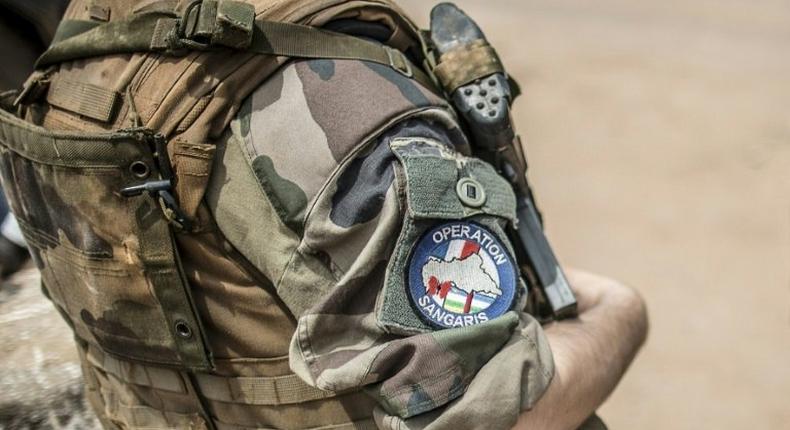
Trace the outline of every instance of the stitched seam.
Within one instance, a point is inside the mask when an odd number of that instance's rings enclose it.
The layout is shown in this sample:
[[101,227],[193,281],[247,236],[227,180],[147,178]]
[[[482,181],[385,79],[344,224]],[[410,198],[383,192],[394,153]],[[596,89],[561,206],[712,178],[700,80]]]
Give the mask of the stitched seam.
[[382,121],[380,126],[372,132],[366,137],[360,140],[362,143],[357,145],[350,151],[344,157],[330,174],[319,189],[306,210],[302,228],[305,229],[309,222],[319,201],[324,195],[330,184],[334,183],[336,179],[347,167],[349,163],[355,159],[357,155],[369,147],[375,139],[388,129],[399,122],[408,118],[438,108],[435,106],[429,106],[405,111],[395,115],[389,119]]
[[[250,156],[242,144],[244,142],[243,137],[237,136],[235,132],[232,132],[228,144],[234,144],[241,153],[247,164],[251,174],[256,180],[253,181],[260,197],[271,206],[275,213],[277,213],[276,209],[269,198],[266,194],[260,182],[252,169],[252,162]],[[283,266],[281,275],[279,277],[273,284],[274,289],[278,291],[283,279],[292,265],[294,260],[295,255],[298,249],[297,245],[292,251],[287,263]],[[290,231],[292,231],[278,216],[277,220]],[[300,238],[300,243],[303,238]]]
[[[537,343],[532,337],[519,332],[518,335],[522,338],[528,342],[532,349],[536,351],[538,350]],[[551,380],[552,376],[548,371],[543,365],[539,365],[539,369],[543,376]]]

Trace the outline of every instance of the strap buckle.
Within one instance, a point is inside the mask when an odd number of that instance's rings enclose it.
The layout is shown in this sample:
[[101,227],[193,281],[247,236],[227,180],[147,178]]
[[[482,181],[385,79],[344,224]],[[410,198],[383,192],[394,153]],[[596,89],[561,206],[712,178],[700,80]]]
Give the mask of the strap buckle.
[[[185,55],[191,50],[206,50],[210,47],[210,43],[203,40],[195,35],[200,13],[202,9],[202,0],[194,0],[186,6],[180,17],[169,17],[157,19],[150,45],[152,49],[165,51],[168,55],[181,56]],[[197,14],[193,13],[197,10]]]
[[18,107],[21,105],[27,105],[40,100],[47,94],[51,80],[51,76],[56,68],[54,67],[50,67],[42,71],[37,70],[31,75],[23,85],[22,90],[13,102],[13,107]]
[[159,170],[159,179],[151,180],[138,184],[125,187],[120,190],[121,197],[134,197],[147,193],[159,201],[166,219],[178,229],[189,231],[194,227],[192,221],[176,200],[173,194],[173,173],[167,153],[165,138],[160,134],[153,134],[144,130],[144,135],[151,146],[155,163]]
[[184,55],[191,50],[205,51],[215,47],[223,47],[243,50],[248,48],[252,43],[255,15],[255,9],[253,5],[242,2],[230,0],[195,0],[186,5],[179,17],[162,18],[157,21],[151,43],[153,49],[166,51],[172,55]]
[[126,187],[120,190],[120,194],[124,197],[132,197],[142,195],[145,191],[151,196],[158,199],[163,209],[166,218],[180,228],[187,231],[191,229],[192,225],[191,221],[176,201],[172,193],[172,179],[162,179],[149,181],[139,184]]
[[387,53],[389,64],[392,68],[408,78],[412,78],[414,75],[412,67],[410,61],[406,58],[405,54],[398,50],[388,46],[384,45],[385,51]]
[[255,9],[253,5],[242,2],[230,0],[197,0],[188,5],[181,20],[181,37],[205,47],[214,46],[222,46],[237,49],[245,49],[251,46],[255,16]]

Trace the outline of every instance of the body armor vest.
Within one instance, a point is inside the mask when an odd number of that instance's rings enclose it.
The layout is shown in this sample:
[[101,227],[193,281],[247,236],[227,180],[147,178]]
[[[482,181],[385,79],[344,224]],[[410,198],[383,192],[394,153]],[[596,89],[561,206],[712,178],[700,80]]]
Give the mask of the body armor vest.
[[244,98],[292,57],[354,58],[355,42],[317,43],[309,49],[295,42],[310,30],[341,19],[374,22],[387,28],[391,35],[385,46],[366,42],[364,59],[389,65],[402,73],[426,81],[406,55],[420,61],[422,53],[417,30],[389,0],[301,0],[191,1],[74,0],[51,48],[45,53],[17,101],[18,116],[0,110],[0,157],[3,185],[41,273],[44,290],[73,329],[82,358],[88,397],[107,428],[203,428],[226,429],[279,428],[372,428],[373,402],[361,393],[332,394],[309,387],[289,371],[287,351],[296,321],[274,292],[270,281],[236,252],[216,228],[203,201],[216,147]]

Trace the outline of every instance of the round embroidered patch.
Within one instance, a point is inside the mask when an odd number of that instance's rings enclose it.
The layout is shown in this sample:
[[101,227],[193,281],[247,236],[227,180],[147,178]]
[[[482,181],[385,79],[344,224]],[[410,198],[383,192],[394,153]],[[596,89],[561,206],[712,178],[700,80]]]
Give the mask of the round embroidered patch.
[[515,297],[516,285],[516,267],[504,244],[491,232],[477,223],[462,221],[441,224],[427,232],[414,247],[408,267],[408,289],[413,304],[428,321],[445,328],[465,326],[481,323],[500,316],[511,309]]

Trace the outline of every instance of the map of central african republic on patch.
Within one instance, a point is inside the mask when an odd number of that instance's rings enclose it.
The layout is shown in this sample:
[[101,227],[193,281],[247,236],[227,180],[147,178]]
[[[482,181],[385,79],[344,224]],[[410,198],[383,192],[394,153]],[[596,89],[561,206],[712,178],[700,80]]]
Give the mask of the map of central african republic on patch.
[[415,246],[409,265],[409,292],[413,304],[424,318],[435,325],[446,328],[467,326],[484,322],[502,315],[511,308],[515,297],[516,285],[515,265],[506,247],[495,234],[479,224],[471,222],[453,222],[438,226],[426,233]]

